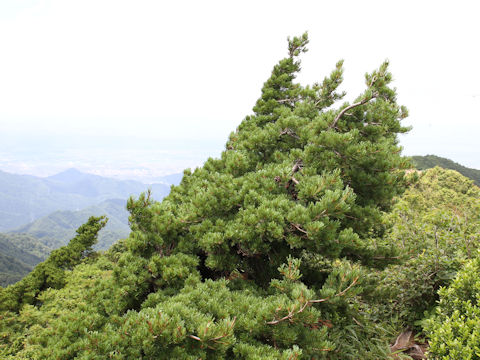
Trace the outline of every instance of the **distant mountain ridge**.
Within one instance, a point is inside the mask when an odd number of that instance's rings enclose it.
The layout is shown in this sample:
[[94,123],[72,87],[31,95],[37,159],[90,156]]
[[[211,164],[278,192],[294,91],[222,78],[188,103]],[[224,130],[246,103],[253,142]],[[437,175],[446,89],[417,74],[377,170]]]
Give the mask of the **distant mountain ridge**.
[[126,200],[122,199],[109,199],[99,204],[93,205],[81,210],[75,211],[67,210],[57,211],[18,228],[10,232],[10,234],[26,234],[32,236],[42,244],[51,249],[54,249],[67,244],[69,240],[75,236],[75,231],[78,227],[86,222],[90,216],[97,216],[106,215],[108,218],[108,222],[105,228],[100,231],[99,235],[98,242],[95,248],[99,250],[106,250],[117,240],[127,237],[130,232],[128,221],[128,213],[126,209]]
[[0,170],[0,232],[11,230],[58,210],[79,210],[102,202],[108,199],[126,199],[132,195],[136,196],[150,188],[155,199],[160,200],[170,192],[170,185],[165,183],[147,184],[131,180],[120,180],[84,173],[75,169],[69,169],[58,174],[44,178],[27,175],[11,174]]
[[137,196],[151,188],[154,199],[160,200],[170,192],[170,187],[179,183],[184,174],[171,174],[157,179],[162,183],[146,184],[131,180],[120,180],[84,173],[73,168],[45,178],[26,175],[11,174],[0,170],[0,287],[16,282],[31,271],[35,265],[44,260],[52,250],[67,244],[75,235],[75,230],[92,216],[106,215],[109,219],[105,228],[101,230],[95,248],[99,250],[105,250],[118,240],[127,237],[130,232],[126,202],[131,195]]
[[438,166],[447,169],[455,170],[466,177],[472,179],[477,186],[480,186],[480,170],[469,168],[459,164],[449,159],[441,157],[434,155],[426,155],[424,156],[413,156],[411,157],[415,166],[419,170],[424,170]]

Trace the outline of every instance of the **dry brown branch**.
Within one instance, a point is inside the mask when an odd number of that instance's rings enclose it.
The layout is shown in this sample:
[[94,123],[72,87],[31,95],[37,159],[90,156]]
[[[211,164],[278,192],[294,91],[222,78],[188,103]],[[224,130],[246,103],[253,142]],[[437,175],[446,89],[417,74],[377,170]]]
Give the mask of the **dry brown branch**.
[[301,159],[297,159],[293,167],[292,168],[292,174],[293,174],[297,172],[303,168],[303,163]]
[[357,276],[349,286],[341,292],[335,295],[336,296],[342,296],[351,288],[357,283],[359,277]]
[[304,311],[307,306],[309,305],[309,301],[308,301],[303,304],[303,306],[296,312],[293,311],[296,309],[292,309],[287,315],[282,318],[277,320],[273,320],[269,322],[267,322],[267,324],[274,325],[286,320],[291,319],[292,319],[294,315],[298,314]]
[[292,223],[291,224],[292,226],[299,231],[303,233],[308,235],[308,232],[300,227],[300,225]]
[[289,128],[285,128],[280,134],[280,136],[287,135],[288,135],[298,140],[301,138],[293,131],[293,130]]
[[286,98],[284,99],[280,99],[276,100],[277,102],[281,104],[282,103],[294,103],[295,99],[290,98]]

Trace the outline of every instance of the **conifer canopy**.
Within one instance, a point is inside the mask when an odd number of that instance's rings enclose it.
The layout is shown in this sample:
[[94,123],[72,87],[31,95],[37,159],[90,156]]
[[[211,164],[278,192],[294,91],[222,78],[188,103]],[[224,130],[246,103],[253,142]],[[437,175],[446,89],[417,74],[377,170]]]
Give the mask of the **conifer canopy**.
[[[69,272],[63,286],[48,290],[41,296],[42,306],[26,305],[21,316],[36,317],[37,322],[24,346],[12,347],[11,358],[114,359],[329,359],[366,358],[350,351],[345,336],[353,328],[364,336],[370,336],[361,323],[363,315],[351,300],[362,291],[362,266],[373,263],[378,248],[374,246],[374,239],[383,235],[382,213],[390,209],[393,197],[402,193],[406,185],[404,170],[411,167],[409,161],[401,157],[397,134],[406,132],[400,121],[408,115],[406,109],[397,104],[387,61],[365,76],[365,90],[352,102],[333,106],[346,95],[339,89],[343,79],[343,62],[339,61],[332,72],[320,82],[305,87],[294,81],[300,68],[300,56],[307,51],[308,35],[288,40],[288,55],[275,65],[252,111],[231,134],[219,159],[208,158],[203,167],[185,171],[183,179],[162,202],[153,202],[149,192],[127,202],[132,232],[127,239],[118,243],[96,261],[86,262]],[[63,311],[55,310],[61,300]]]

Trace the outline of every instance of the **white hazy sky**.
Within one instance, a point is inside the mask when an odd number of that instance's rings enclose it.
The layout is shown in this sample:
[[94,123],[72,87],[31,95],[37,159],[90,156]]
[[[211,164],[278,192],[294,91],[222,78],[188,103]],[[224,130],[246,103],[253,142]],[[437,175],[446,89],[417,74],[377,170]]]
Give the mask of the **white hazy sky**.
[[[400,102],[410,109],[410,117],[404,122],[414,129],[401,139],[405,155],[434,154],[447,157],[468,166],[480,168],[480,114],[480,48],[480,4],[476,1],[282,1],[211,1],[33,0],[0,0],[0,139],[5,145],[0,150],[0,169],[39,174],[60,169],[63,163],[57,158],[57,167],[47,171],[47,157],[71,151],[71,139],[76,138],[76,151],[82,153],[82,138],[90,146],[95,135],[103,145],[102,154],[107,160],[109,152],[123,147],[135,154],[135,145],[129,145],[129,138],[157,144],[157,151],[182,151],[183,162],[163,168],[164,160],[142,164],[146,167],[157,166],[159,173],[172,172],[201,163],[208,155],[217,156],[230,133],[251,110],[274,64],[286,54],[286,38],[308,30],[310,38],[309,52],[303,55],[303,70],[299,79],[303,84],[318,81],[329,73],[338,59],[345,59],[345,89],[352,100],[364,88],[363,75],[389,58]],[[43,173],[39,170],[42,146],[37,146],[34,160],[28,159],[28,148],[32,143],[47,144],[50,153],[43,158]],[[82,167],[93,172],[108,174],[107,166],[97,159]],[[191,150],[191,160],[185,150],[185,143],[197,143]],[[65,167],[78,165],[72,157]],[[111,161],[110,174],[116,165]]]

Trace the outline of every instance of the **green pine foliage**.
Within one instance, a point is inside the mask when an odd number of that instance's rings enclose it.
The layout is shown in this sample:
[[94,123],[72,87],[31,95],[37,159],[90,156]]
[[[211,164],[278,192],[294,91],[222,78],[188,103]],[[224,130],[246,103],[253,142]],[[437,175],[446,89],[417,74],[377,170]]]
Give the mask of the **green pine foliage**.
[[4,312],[0,320],[0,355],[7,359],[320,359],[376,359],[389,357],[388,341],[395,330],[378,321],[363,304],[366,291],[371,291],[370,268],[386,250],[375,242],[384,235],[383,213],[391,209],[394,197],[401,195],[408,184],[403,171],[411,167],[408,160],[400,156],[397,135],[409,130],[399,124],[408,111],[397,104],[387,62],[365,77],[367,89],[352,102],[333,108],[334,103],[346,94],[338,91],[343,75],[342,62],[321,82],[306,87],[294,82],[300,67],[299,56],[306,51],[308,38],[306,34],[289,40],[288,55],[275,66],[253,110],[230,136],[221,158],[207,160],[202,168],[185,172],[182,182],[161,202],[152,200],[149,192],[128,201],[131,230],[130,237],[114,245],[106,254],[90,261],[83,261],[104,221],[92,219],[63,251],[55,252],[28,277],[0,293]]

